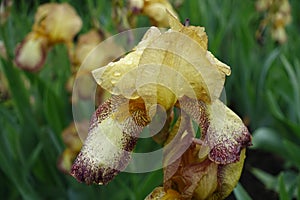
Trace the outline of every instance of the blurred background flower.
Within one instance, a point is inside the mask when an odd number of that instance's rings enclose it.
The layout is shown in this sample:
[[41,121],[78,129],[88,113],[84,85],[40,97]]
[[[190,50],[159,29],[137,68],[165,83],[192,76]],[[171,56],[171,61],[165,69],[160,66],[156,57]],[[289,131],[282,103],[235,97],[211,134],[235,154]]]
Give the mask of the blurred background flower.
[[173,8],[171,4],[168,0],[129,0],[129,2],[130,8],[132,12],[138,14],[140,13],[145,15],[149,17],[151,21],[151,25],[152,24],[159,27],[167,27],[169,26],[169,22],[168,15],[167,11],[178,18],[178,16],[176,12]]
[[264,13],[263,16],[264,16],[262,20],[261,21],[260,26],[256,33],[257,40],[264,36],[262,35],[267,26],[271,26],[271,36],[273,39],[281,44],[286,42],[287,40],[287,36],[285,28],[291,22],[292,18],[291,13],[291,9],[290,4],[288,0],[257,0],[256,3],[256,8],[258,12]]
[[64,43],[68,48],[71,55],[72,51],[73,45],[73,40],[74,36],[78,33],[82,26],[82,22],[80,18],[77,14],[75,10],[69,4],[65,3],[60,4],[56,3],[47,3],[49,4],[44,4],[39,7],[35,15],[35,21],[33,25],[32,30],[23,41],[16,49],[16,55],[15,59],[16,65],[23,69],[31,71],[38,71],[43,65],[45,61],[47,53],[50,47],[58,43]]
[[8,16],[9,18],[11,8],[13,4],[13,1],[11,0],[2,0],[0,6],[0,24],[4,24],[7,20]]

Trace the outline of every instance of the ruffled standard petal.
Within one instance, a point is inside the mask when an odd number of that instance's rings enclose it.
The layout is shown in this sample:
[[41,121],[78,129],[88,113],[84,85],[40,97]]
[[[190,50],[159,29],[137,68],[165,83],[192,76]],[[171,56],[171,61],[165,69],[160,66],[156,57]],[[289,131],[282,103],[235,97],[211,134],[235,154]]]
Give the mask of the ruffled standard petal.
[[144,50],[148,45],[150,43],[157,38],[161,34],[159,29],[155,27],[151,27],[145,34],[141,41],[139,43],[133,50],[133,51],[128,54],[116,62],[112,62],[104,66],[92,71],[93,76],[96,82],[104,89],[115,95],[121,95],[129,99],[135,99],[139,97],[136,93],[136,88],[135,81],[137,78],[136,72],[141,55]]
[[[229,74],[224,70],[220,70],[221,63],[213,57],[207,57],[207,51],[199,43],[195,42],[195,39],[184,33],[185,27],[182,28],[181,32],[170,30],[164,33],[160,34],[159,30],[153,27],[149,30],[144,38],[134,50],[123,58],[116,62],[113,62],[92,72],[99,85],[113,94],[118,95],[122,95],[128,98],[132,99],[140,97],[145,99],[146,109],[149,113],[151,109],[157,103],[163,106],[167,110],[173,106],[177,99],[185,95],[195,99],[199,99],[205,102],[212,102],[220,96],[225,80],[225,74]],[[201,40],[201,37],[195,33],[195,37]]]

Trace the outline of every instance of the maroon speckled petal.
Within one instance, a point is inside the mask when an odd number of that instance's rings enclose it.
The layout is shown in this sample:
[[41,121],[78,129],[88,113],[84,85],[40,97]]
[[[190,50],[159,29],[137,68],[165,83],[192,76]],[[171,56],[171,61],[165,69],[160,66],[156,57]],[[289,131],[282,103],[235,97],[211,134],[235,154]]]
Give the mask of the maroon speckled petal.
[[183,96],[183,97],[179,99],[179,107],[192,119],[197,123],[198,123],[201,128],[201,137],[204,139],[209,125],[208,115],[207,112],[207,108],[206,104],[202,101],[195,99],[190,98],[186,96]]
[[216,163],[221,164],[227,164],[239,161],[240,157],[240,153],[243,148],[251,145],[251,136],[240,118],[236,114],[223,104],[220,100],[216,100],[211,104],[205,104],[204,102],[184,96],[179,101],[179,105],[176,105],[179,107],[196,122],[198,123],[201,128],[201,138],[202,144],[209,147],[209,158]]
[[142,130],[149,122],[149,121],[146,115],[145,107],[141,106],[141,103],[130,102],[125,98],[118,96],[114,96],[100,106],[95,112],[90,123],[89,134],[81,151],[74,162],[71,171],[71,175],[75,177],[78,181],[90,184],[94,183],[99,184],[106,184],[110,181],[121,171],[125,169],[129,162],[131,153],[137,141],[137,137]]
[[209,157],[211,160],[219,164],[226,164],[233,163],[239,161],[240,157],[240,153],[242,149],[246,147],[251,145],[251,136],[249,132],[245,126],[240,118],[231,110],[227,107],[220,101],[216,100],[212,105],[209,105],[208,111],[210,124],[208,128],[207,133],[205,140],[205,143],[209,145],[210,148]]

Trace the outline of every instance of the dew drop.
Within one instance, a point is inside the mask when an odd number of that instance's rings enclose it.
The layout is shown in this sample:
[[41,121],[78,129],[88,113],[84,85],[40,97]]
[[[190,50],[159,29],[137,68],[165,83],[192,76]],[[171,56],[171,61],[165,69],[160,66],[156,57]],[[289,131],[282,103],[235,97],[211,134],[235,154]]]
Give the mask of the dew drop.
[[118,71],[115,71],[113,74],[113,76],[118,77],[122,74]]
[[118,81],[116,79],[112,79],[111,81],[111,85],[112,83],[113,85]]

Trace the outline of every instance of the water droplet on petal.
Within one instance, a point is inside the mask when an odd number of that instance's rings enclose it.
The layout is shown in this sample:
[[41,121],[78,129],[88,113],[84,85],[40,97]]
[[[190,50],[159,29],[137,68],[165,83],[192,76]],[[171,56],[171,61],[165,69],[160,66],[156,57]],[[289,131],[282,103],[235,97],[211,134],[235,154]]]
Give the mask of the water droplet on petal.
[[114,79],[112,79],[111,81],[111,85],[112,83],[114,85],[117,81]]
[[118,77],[122,74],[118,71],[115,71],[113,74],[113,76]]

